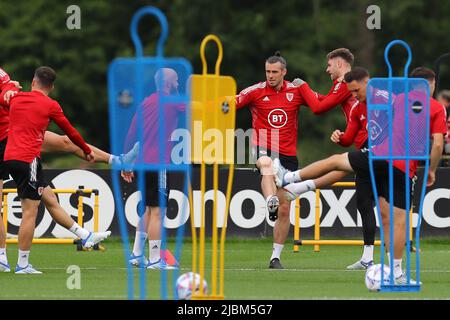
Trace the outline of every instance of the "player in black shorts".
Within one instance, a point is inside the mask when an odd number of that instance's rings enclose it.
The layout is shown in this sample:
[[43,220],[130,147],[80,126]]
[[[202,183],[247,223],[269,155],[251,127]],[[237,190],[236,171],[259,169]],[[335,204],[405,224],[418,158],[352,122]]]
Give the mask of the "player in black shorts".
[[[357,176],[367,181],[370,177],[368,153],[368,149],[364,149],[356,151],[334,155],[326,159],[315,162],[300,170],[294,172],[297,176],[297,182],[322,176],[332,171],[336,171],[355,172]],[[388,171],[389,165],[387,161],[383,160],[373,161],[373,166],[376,182],[376,186],[381,210],[383,227],[385,231],[385,242],[388,248],[388,235],[386,231],[389,230],[389,178]],[[405,212],[406,207],[405,174],[404,172],[394,167],[393,183],[394,211],[394,216],[400,214],[399,211]],[[414,183],[413,179],[410,179],[409,189],[408,194],[412,194]],[[395,234],[400,234],[400,231]],[[403,240],[403,247],[405,242]]]
[[66,118],[58,102],[48,97],[54,86],[56,74],[52,68],[42,66],[36,69],[31,86],[32,92],[20,92],[9,98],[9,101],[5,100],[6,95],[12,91],[2,92],[1,101],[5,101],[9,110],[9,124],[8,139],[4,153],[4,164],[16,183],[22,207],[22,217],[18,235],[18,245],[19,249],[18,260],[15,270],[15,274],[37,274],[42,273],[29,265],[29,258],[35,226],[38,209],[44,188],[49,189],[43,176],[40,155],[43,139],[43,135],[51,119],[68,135],[72,141],[84,151],[89,161],[94,161],[95,157],[81,136]]
[[[373,161],[374,172],[378,196],[384,198],[387,202],[389,199],[389,182],[387,178],[388,176],[389,165],[387,161],[381,160]],[[399,208],[406,209],[406,190],[405,173],[396,167],[393,167],[393,180],[394,184],[393,189],[394,206]],[[348,160],[351,166],[356,173],[365,179],[370,179],[370,172],[368,154],[367,148],[362,150],[348,153]],[[414,184],[416,180],[415,176],[412,180],[410,177],[409,189],[408,194],[412,197],[414,188]]]
[[[281,163],[282,166],[290,171],[294,171],[298,169],[299,163],[297,157],[293,156],[288,156],[278,153],[274,153],[269,149],[258,146],[252,146],[252,159],[254,162],[256,168],[256,162],[260,157],[267,156],[271,158],[274,162]],[[279,243],[273,242],[273,249],[269,264],[269,268],[274,269],[283,269],[280,260],[280,256],[284,245]],[[279,225],[278,234],[278,239],[284,240],[281,242],[284,243],[284,242],[289,230],[290,229],[284,230],[284,224]],[[269,209],[269,218],[273,221],[277,219],[277,212],[272,212]],[[290,224],[288,221],[287,227],[289,228]],[[286,203],[290,205],[290,202],[286,202]],[[286,218],[289,220],[289,216]]]
[[18,195],[20,199],[40,200],[44,189],[48,184],[44,178],[42,167],[42,163],[40,158],[36,157],[31,163],[28,163],[21,161],[12,160],[6,161],[9,173],[10,173],[17,185]]
[[[150,171],[145,173],[145,211],[137,226],[136,237],[132,253],[129,259],[129,263],[135,267],[151,269],[175,269],[176,267],[167,264],[160,254],[161,242],[162,217],[167,207],[169,193],[168,184],[168,176],[167,171],[163,170],[158,172]],[[134,177],[134,172],[121,171],[121,174],[126,182],[131,183]],[[149,259],[145,258],[143,251],[147,237],[149,238]],[[159,202],[162,198],[162,203]]]
[[288,156],[281,154],[277,153],[273,153],[271,150],[258,146],[253,146],[252,149],[253,160],[256,162],[256,160],[263,156],[268,156],[272,158],[273,159],[278,158],[283,166],[285,168],[291,171],[294,171],[298,169],[299,162],[298,161],[297,157],[293,156]]
[[[176,71],[170,68],[161,68],[156,71],[154,76],[156,91],[144,99],[141,105],[142,109],[142,116],[135,113],[126,137],[125,149],[129,149],[126,145],[133,146],[139,139],[137,132],[138,121],[142,121],[143,131],[142,144],[143,163],[148,166],[155,164],[171,164],[171,150],[173,143],[170,138],[170,134],[177,128],[178,120],[185,110],[185,106],[181,104],[170,104],[164,105],[163,115],[159,115],[159,95],[169,96],[178,94],[178,75]],[[138,223],[132,253],[128,260],[130,264],[137,267],[145,267],[149,269],[173,269],[178,267],[172,265],[168,265],[161,253],[161,234],[163,217],[166,210],[168,197],[167,176],[165,169],[158,171],[146,171],[145,176],[145,202],[146,210]],[[125,181],[130,183],[134,177],[133,172],[122,171],[121,174]],[[144,249],[147,238],[149,239],[149,260],[144,256]],[[159,138],[161,133],[166,144],[164,148],[159,145]],[[165,150],[164,160],[160,160],[160,148]],[[157,127],[164,121],[165,134]],[[163,203],[159,202],[161,193],[164,199]]]
[[[360,67],[355,67],[350,71],[344,74],[344,78],[346,86],[347,95],[351,93],[351,97],[346,99],[343,108],[347,116],[347,123],[345,131],[335,130],[330,137],[331,141],[347,148],[353,144],[358,150],[367,148],[367,140],[368,136],[367,131],[366,102],[366,86],[369,79],[369,75],[368,71]],[[373,257],[376,228],[376,222],[374,212],[374,201],[370,177],[356,174],[355,179],[355,185],[356,206],[361,216],[364,242],[363,253],[360,259],[356,262],[347,266],[349,270],[367,269],[373,262]],[[328,187],[342,180],[347,174],[347,172],[341,171],[334,171],[311,180],[305,180],[297,183],[296,172],[285,172],[286,169],[274,162],[274,168],[276,172],[276,183],[278,187],[284,187],[288,199],[293,201],[303,193],[321,188]],[[378,99],[385,99],[385,92],[377,92]],[[371,119],[378,122],[385,119]]]

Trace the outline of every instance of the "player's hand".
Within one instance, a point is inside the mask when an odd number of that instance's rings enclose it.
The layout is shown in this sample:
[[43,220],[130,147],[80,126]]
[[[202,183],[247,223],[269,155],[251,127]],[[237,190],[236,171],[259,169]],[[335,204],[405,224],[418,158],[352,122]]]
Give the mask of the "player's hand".
[[338,143],[340,142],[340,138],[343,134],[344,133],[340,131],[341,130],[337,130],[339,129],[335,130],[332,134],[330,138],[334,143]]
[[427,187],[432,186],[435,182],[435,172],[431,170],[428,171],[427,180]]
[[16,88],[21,89],[22,89],[22,87],[18,81],[10,80],[11,81],[9,82],[14,84]]
[[95,158],[94,153],[92,150],[91,153],[87,154],[85,154],[86,160],[91,163],[95,163]]
[[9,90],[5,92],[4,97],[5,102],[8,104],[10,103],[10,99],[18,92],[13,90]]
[[292,82],[292,84],[296,86],[300,86],[304,84],[305,83],[306,83],[305,81],[299,78],[295,78]]
[[126,182],[131,183],[134,177],[134,175],[133,171],[121,171],[121,176]]

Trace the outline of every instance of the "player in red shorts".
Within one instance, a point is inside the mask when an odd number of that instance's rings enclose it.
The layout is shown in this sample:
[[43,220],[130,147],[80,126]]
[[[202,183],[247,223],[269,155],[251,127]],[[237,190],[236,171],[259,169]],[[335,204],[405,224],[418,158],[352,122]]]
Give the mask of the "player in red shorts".
[[298,87],[284,79],[287,72],[287,62],[278,52],[273,56],[269,57],[265,63],[266,81],[258,83],[243,90],[236,96],[236,108],[240,109],[248,105],[252,115],[252,124],[253,132],[251,140],[253,159],[262,176],[261,185],[262,192],[265,198],[270,220],[275,222],[273,233],[274,238],[273,249],[269,267],[279,269],[283,268],[280,262],[280,256],[290,228],[290,202],[284,197],[279,198],[282,194],[275,184],[272,163],[273,159],[279,158],[284,167],[294,171],[298,168],[297,149],[297,133],[299,117],[298,112],[304,101]]
[[[45,131],[51,119],[67,134],[70,139],[86,153],[86,159],[92,162],[95,160],[92,151],[86,144],[81,136],[71,125],[63,113],[61,108],[57,102],[49,98],[47,94],[51,92],[56,75],[50,67],[41,67],[36,70],[32,83],[32,92],[18,92],[9,99],[9,114],[10,118],[8,136],[4,157],[4,166],[11,175],[16,183],[22,206],[22,220],[19,229],[19,248],[18,263],[15,270],[16,274],[31,274],[42,273],[32,267],[28,260],[34,232],[36,215],[43,192],[50,189],[44,179],[40,157],[40,153]],[[7,91],[2,98],[9,92]]]
[[[402,269],[402,257],[404,252],[406,235],[405,229],[406,219],[406,191],[411,197],[413,188],[418,161],[410,161],[410,170],[408,174],[410,179],[410,190],[405,191],[406,184],[405,180],[406,162],[401,160],[394,160],[394,214],[396,218],[394,224],[395,233],[394,242],[394,275],[396,284],[406,284],[406,278]],[[355,172],[361,175],[370,176],[368,152],[364,150],[334,155],[324,160],[318,161],[300,170],[295,172],[296,182],[322,176],[334,170],[339,170],[349,172]],[[430,156],[430,165],[427,174],[427,187],[435,183],[435,173],[442,153],[444,137],[446,133],[445,119],[446,115],[445,108],[431,97],[430,102],[430,134],[433,140]],[[389,248],[389,205],[388,201],[389,196],[388,171],[388,161],[374,161],[374,167],[379,198],[384,231],[386,248]],[[424,78],[428,80],[430,88],[430,94],[433,94],[435,86],[435,75],[432,70],[424,68],[417,68],[411,73],[410,77]],[[347,84],[353,95],[357,96],[361,89],[368,82],[368,76],[362,79],[356,79]],[[403,104],[401,96],[396,96],[396,103]],[[385,147],[386,142],[373,147],[376,148]],[[280,175],[280,181],[286,178]],[[411,285],[416,283],[411,279]]]

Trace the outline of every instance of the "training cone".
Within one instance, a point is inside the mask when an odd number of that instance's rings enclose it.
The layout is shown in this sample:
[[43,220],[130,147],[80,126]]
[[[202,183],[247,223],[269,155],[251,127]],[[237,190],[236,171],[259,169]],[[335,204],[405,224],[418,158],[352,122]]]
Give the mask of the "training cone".
[[167,250],[161,250],[161,256],[166,263],[171,266],[178,265],[178,263],[177,261],[170,251],[171,250],[165,249]]

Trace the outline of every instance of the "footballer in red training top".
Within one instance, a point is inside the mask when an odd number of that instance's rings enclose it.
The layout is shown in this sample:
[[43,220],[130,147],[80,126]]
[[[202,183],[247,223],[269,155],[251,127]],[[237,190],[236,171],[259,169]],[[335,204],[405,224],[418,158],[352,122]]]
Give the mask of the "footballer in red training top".
[[252,138],[252,145],[269,149],[274,152],[289,156],[296,156],[298,120],[300,107],[304,102],[301,95],[298,91],[298,87],[284,79],[281,89],[277,90],[270,86],[267,81],[256,84],[241,91],[237,98],[236,108],[239,109],[248,105],[252,115],[252,126],[254,130]]
[[261,183],[261,190],[266,200],[266,204],[269,220],[275,221],[274,230],[274,240],[272,254],[268,268],[279,269],[283,268],[280,262],[280,255],[289,230],[289,219],[290,203],[275,186],[272,164],[278,161],[288,170],[298,170],[297,147],[297,138],[299,115],[299,110],[304,101],[298,87],[284,78],[287,72],[287,62],[278,52],[275,55],[268,58],[265,63],[266,80],[242,90],[236,98],[236,108],[240,109],[248,105],[252,116],[252,157],[262,176]]
[[15,271],[16,274],[42,274],[29,263],[29,258],[37,213],[41,198],[45,188],[49,188],[44,177],[40,156],[41,148],[44,138],[44,134],[50,121],[53,120],[67,135],[73,142],[85,152],[87,159],[91,162],[95,160],[94,155],[81,136],[72,126],[64,115],[59,104],[47,96],[54,88],[53,84],[56,78],[54,70],[48,67],[41,67],[36,69],[32,83],[32,92],[18,92],[13,95],[10,94],[16,92],[14,88],[8,91],[2,90],[0,97],[0,104],[9,107],[9,114],[10,118],[8,136],[4,158],[4,165],[13,179],[17,186],[17,191],[22,207],[22,217],[19,232],[18,245],[19,249],[18,260]]

